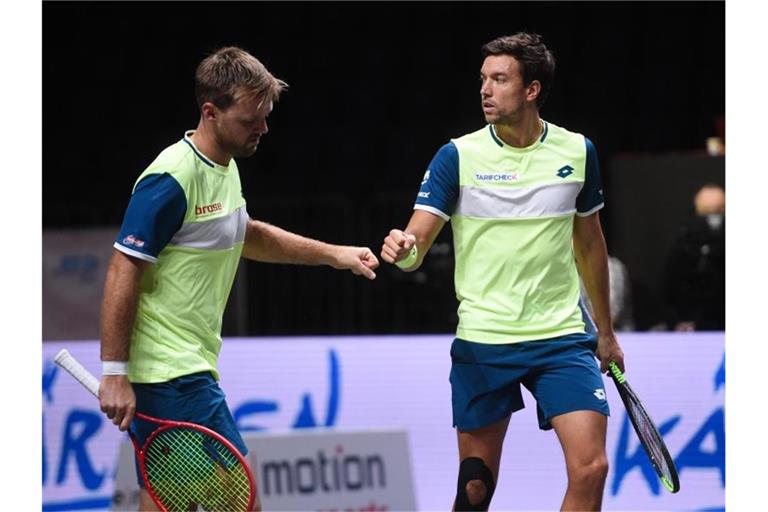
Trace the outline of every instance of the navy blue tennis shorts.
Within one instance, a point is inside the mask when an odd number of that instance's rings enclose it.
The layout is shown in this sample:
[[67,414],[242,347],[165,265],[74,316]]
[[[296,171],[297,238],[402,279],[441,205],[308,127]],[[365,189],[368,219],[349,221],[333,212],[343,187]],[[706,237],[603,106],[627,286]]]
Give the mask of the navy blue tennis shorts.
[[558,415],[579,410],[593,410],[608,416],[609,410],[603,381],[595,355],[597,341],[593,334],[579,333],[548,339],[506,344],[486,344],[466,341],[456,338],[451,345],[452,366],[450,376],[452,390],[453,424],[461,431],[469,431],[492,424],[525,407],[520,385],[524,385],[536,399],[539,427],[543,430],[551,429],[551,419]]
[[[160,419],[192,422],[207,427],[221,435],[233,444],[244,457],[248,452],[225,401],[225,395],[210,372],[201,372],[176,378],[168,382],[148,384],[132,384],[136,397],[136,411]],[[134,418],[131,426],[141,446],[157,427],[157,424]],[[136,471],[140,488],[144,486],[136,460]]]

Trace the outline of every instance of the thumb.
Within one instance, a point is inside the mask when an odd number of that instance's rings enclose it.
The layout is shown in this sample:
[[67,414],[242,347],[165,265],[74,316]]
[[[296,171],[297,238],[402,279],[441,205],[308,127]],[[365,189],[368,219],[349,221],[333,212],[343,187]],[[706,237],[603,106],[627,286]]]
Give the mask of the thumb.
[[357,272],[365,277],[370,280],[374,280],[376,277],[376,273],[363,262],[361,260],[357,265]]
[[415,235],[407,233],[404,233],[405,239],[403,244],[403,248],[407,250],[411,249],[415,244],[416,243],[416,239]]

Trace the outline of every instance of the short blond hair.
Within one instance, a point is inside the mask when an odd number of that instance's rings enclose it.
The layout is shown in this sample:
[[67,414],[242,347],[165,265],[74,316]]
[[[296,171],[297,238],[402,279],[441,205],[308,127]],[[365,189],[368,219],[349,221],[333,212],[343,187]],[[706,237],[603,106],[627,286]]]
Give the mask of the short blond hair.
[[279,99],[280,93],[288,87],[287,83],[274,77],[258,59],[243,49],[236,47],[224,47],[209,55],[198,65],[195,75],[195,93],[198,107],[202,107],[203,103],[210,102],[223,110],[231,106],[239,96],[248,96],[260,98],[260,103],[268,101],[275,102]]

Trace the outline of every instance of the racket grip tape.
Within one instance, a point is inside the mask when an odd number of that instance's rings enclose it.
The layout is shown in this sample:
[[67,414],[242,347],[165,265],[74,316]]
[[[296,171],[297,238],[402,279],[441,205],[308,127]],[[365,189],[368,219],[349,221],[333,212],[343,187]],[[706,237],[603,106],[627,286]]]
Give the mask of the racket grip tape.
[[609,361],[609,368],[612,374],[615,379],[619,384],[623,384],[626,380],[626,378],[621,371],[618,366],[614,361]]
[[66,349],[62,349],[54,358],[54,362],[69,373],[89,391],[98,398],[99,381],[72,356]]

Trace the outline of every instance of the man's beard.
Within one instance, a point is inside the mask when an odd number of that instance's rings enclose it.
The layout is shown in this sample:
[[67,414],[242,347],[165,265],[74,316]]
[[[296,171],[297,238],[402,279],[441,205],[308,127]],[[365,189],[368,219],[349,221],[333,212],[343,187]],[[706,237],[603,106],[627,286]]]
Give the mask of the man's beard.
[[232,157],[241,158],[246,158],[251,156],[255,153],[258,146],[258,142],[250,142],[243,145],[227,145],[226,150]]

